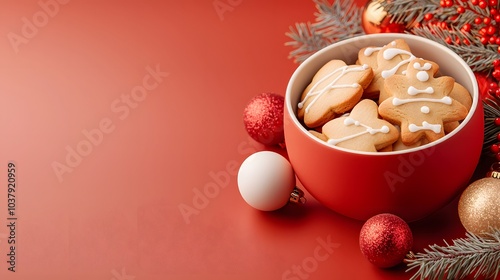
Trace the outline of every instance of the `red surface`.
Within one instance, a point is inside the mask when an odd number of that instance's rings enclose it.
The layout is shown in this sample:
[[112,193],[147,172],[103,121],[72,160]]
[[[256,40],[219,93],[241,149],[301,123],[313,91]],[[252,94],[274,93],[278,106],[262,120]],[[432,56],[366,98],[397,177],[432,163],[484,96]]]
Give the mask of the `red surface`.
[[[4,1],[0,5],[0,96],[1,128],[0,147],[2,186],[0,196],[0,279],[101,279],[105,280],[208,279],[314,279],[408,279],[412,273],[404,273],[405,267],[383,270],[374,267],[364,259],[359,250],[358,237],[362,223],[340,216],[311,199],[302,207],[287,207],[274,213],[262,213],[247,206],[239,195],[236,184],[236,173],[239,165],[249,154],[265,148],[248,137],[242,125],[242,110],[252,97],[262,92],[273,91],[283,95],[288,80],[296,66],[287,56],[290,49],[283,45],[289,39],[283,34],[296,22],[312,21],[315,9],[312,1],[67,1],[49,7],[50,17],[40,3],[60,3],[48,0]],[[463,236],[464,231],[458,220],[455,203],[425,220],[412,225],[416,252],[428,245]],[[13,160],[17,166],[16,209],[16,272],[8,272],[7,181],[7,164]],[[233,3],[234,7],[220,14],[214,7],[214,2]],[[192,215],[184,216],[179,209],[191,209]],[[34,20],[38,23],[34,28],[24,27]],[[211,198],[199,198],[205,190]],[[290,275],[299,268],[302,274]],[[76,157],[75,150],[85,155]],[[141,86],[148,89],[141,95]]]

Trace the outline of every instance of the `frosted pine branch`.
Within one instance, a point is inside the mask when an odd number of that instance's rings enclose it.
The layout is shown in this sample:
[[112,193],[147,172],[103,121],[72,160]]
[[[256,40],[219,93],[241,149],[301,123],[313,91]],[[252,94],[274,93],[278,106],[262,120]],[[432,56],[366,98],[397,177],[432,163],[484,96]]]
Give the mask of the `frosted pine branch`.
[[424,249],[425,253],[409,254],[408,259],[405,260],[409,268],[407,271],[418,269],[416,273],[411,278],[411,280],[420,279],[428,279],[432,280],[437,279],[462,279],[474,273],[475,278],[481,276],[494,279],[499,275],[500,269],[500,231],[496,229],[493,233],[487,234],[483,237],[480,237],[471,233],[467,233],[465,238],[455,239],[451,245],[445,241],[445,246],[431,245],[428,249]]
[[[411,29],[410,33],[433,40],[449,48],[460,56],[469,66],[475,72],[487,71],[491,69],[491,66],[494,60],[500,59],[500,54],[495,50],[493,46],[485,46],[475,37],[470,34],[461,32],[457,29],[453,27],[449,30],[440,28],[435,26],[426,26],[422,27],[415,27]],[[460,42],[466,39],[471,43],[469,45],[459,44],[449,44],[444,40],[449,37],[454,39],[458,38]]]
[[314,23],[296,23],[295,26],[291,26],[290,31],[285,34],[293,40],[284,44],[295,48],[290,53],[289,57],[294,58],[295,62],[300,63],[317,51],[335,42],[352,37],[357,35],[364,34],[360,21],[362,9],[358,8],[351,0],[335,0],[332,5],[326,0],[313,0],[318,11],[315,14],[316,18]]
[[399,0],[397,1],[381,1],[380,4],[389,15],[391,15],[391,22],[403,24],[407,24],[411,22],[420,22],[424,19],[424,15],[431,12],[433,13],[442,14],[444,9],[440,7],[440,0]]

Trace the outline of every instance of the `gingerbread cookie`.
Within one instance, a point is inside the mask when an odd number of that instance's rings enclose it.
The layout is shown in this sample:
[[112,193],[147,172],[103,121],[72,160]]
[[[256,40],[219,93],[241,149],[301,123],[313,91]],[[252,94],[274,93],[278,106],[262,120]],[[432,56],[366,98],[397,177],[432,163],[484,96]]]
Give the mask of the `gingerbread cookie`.
[[356,105],[348,116],[341,117],[331,120],[322,127],[322,134],[328,138],[327,143],[336,146],[359,151],[375,152],[382,150],[393,144],[399,137],[398,130],[390,123],[382,119],[378,118],[377,105],[373,100],[364,99]]
[[449,96],[454,88],[455,82],[453,78],[446,76],[435,78],[434,76],[440,68],[436,63],[422,59],[413,59],[408,65],[404,75],[394,75],[385,79],[385,90],[392,96],[380,103],[379,112],[382,117],[392,123],[401,127],[401,140],[405,145],[410,146],[424,139],[430,142],[437,140],[445,135],[443,124],[445,123],[463,120],[468,113],[467,108],[459,102]]
[[373,77],[373,71],[368,65],[346,65],[346,63],[340,60],[332,60],[327,63],[316,73],[311,82],[304,91],[298,104],[298,116],[308,128],[314,128],[322,125],[335,117],[352,109],[361,98],[363,91],[370,83]]
[[[406,145],[402,142],[401,137],[392,145],[392,150],[395,151],[400,151],[418,147],[427,143],[428,142],[424,139],[417,142],[412,145]],[[398,129],[399,133],[400,131],[400,127],[398,126],[395,127]]]
[[367,47],[360,50],[358,54],[358,63],[366,64],[373,68],[374,76],[372,83],[364,90],[363,98],[378,99],[380,104],[381,102],[389,97],[385,91],[384,84],[385,79],[395,74],[402,74],[411,60],[415,58],[406,42],[402,39],[397,39],[382,47]]
[[[467,89],[460,84],[456,82],[453,89],[449,96],[464,105],[469,111],[472,106],[472,98],[470,94]],[[444,124],[444,128],[446,134],[452,131],[457,127],[458,127],[460,123],[459,121],[455,121],[453,122],[449,122]]]
[[309,130],[310,133],[321,140],[326,142],[328,140],[327,136],[323,134],[320,132],[313,130]]

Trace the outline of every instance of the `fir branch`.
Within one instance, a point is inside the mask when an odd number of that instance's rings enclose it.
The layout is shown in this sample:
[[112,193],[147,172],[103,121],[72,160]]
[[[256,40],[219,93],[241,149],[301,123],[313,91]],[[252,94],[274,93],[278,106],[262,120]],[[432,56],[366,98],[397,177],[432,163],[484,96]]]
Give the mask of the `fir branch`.
[[284,46],[290,46],[294,48],[289,54],[289,58],[294,58],[295,62],[301,63],[308,57],[319,50],[335,42],[352,37],[357,35],[364,34],[360,21],[362,9],[358,8],[351,0],[335,0],[332,5],[326,0],[314,0],[318,12],[315,13],[316,18],[314,23],[296,23],[294,27],[290,27],[290,31],[284,34],[292,39],[292,41],[286,42]]
[[475,278],[482,276],[489,278],[496,278],[500,272],[500,230],[495,230],[491,233],[486,234],[482,237],[467,232],[466,238],[454,239],[452,245],[448,244],[445,240],[445,246],[431,245],[428,249],[424,249],[425,253],[409,254],[405,261],[409,267],[407,271],[418,268],[417,272],[411,277],[411,280],[418,279],[462,279],[474,273]]
[[399,0],[397,1],[380,1],[380,4],[389,15],[391,15],[391,22],[402,24],[408,24],[412,22],[421,22],[424,18],[425,14],[430,13],[435,13],[440,14],[444,12],[444,9],[440,5],[440,0]]
[[364,32],[359,22],[362,15],[362,10],[355,6],[351,0],[337,0],[331,6],[327,0],[314,0],[318,12],[315,13],[316,21],[313,25],[317,30],[327,29],[327,30],[331,29],[335,30],[334,35],[343,35],[347,32],[349,34],[358,34]]
[[331,43],[329,39],[319,32],[309,23],[296,23],[294,28],[290,26],[290,31],[285,34],[293,40],[285,43],[286,46],[290,46],[294,48],[289,54],[289,58],[294,58],[296,63],[301,63],[308,57],[317,51],[327,46]]
[[[473,23],[475,19],[479,17],[482,18],[487,18],[491,17],[490,9],[484,9],[477,5],[472,5],[472,1],[466,0],[455,0],[457,1],[456,5],[450,8],[452,12],[456,17],[456,19],[452,20],[449,19],[449,15],[444,16],[439,18],[444,21],[447,21],[452,24],[460,28],[466,23]],[[456,6],[460,6],[465,7],[464,13],[458,14],[456,12]]]
[[[449,29],[443,29],[436,26],[425,26],[421,27],[415,27],[410,30],[412,34],[430,39],[439,43],[449,48],[460,56],[469,66],[474,72],[490,71],[493,60],[500,59],[500,54],[490,45],[485,46],[475,37],[472,34],[460,32],[456,27],[452,27]],[[469,42],[469,45],[461,44],[448,44],[445,40],[449,37],[462,41],[466,38]]]

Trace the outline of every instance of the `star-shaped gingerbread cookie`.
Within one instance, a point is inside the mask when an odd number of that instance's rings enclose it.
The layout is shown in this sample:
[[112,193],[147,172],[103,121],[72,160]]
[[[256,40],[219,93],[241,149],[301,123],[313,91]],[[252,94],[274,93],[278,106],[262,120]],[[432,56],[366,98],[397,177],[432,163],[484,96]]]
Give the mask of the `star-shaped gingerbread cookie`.
[[322,128],[322,133],[328,138],[327,143],[348,149],[371,152],[375,152],[393,144],[399,137],[399,132],[392,124],[378,117],[377,104],[373,101],[365,98],[356,105],[348,116],[336,118],[325,124]]
[[368,65],[347,65],[343,60],[331,60],[326,64],[316,73],[311,82],[304,91],[298,104],[298,118],[303,121],[306,126],[310,128],[315,128],[321,126],[333,118],[346,112],[352,109],[361,98],[363,91],[370,83],[373,77],[373,71]]
[[425,139],[430,142],[437,140],[445,135],[443,124],[451,122],[463,120],[468,113],[467,108],[459,102],[450,97],[455,82],[453,78],[445,76],[435,78],[434,76],[440,68],[435,62],[417,58],[411,61],[408,66],[404,75],[393,75],[385,80],[385,89],[391,96],[380,104],[379,109],[379,114],[385,119],[396,125],[399,125],[401,129],[401,140],[406,145],[412,145],[419,141]]

